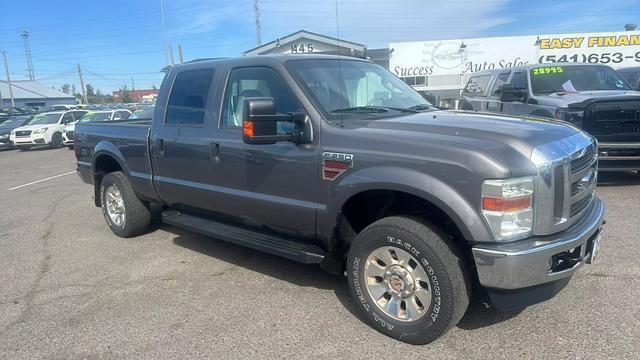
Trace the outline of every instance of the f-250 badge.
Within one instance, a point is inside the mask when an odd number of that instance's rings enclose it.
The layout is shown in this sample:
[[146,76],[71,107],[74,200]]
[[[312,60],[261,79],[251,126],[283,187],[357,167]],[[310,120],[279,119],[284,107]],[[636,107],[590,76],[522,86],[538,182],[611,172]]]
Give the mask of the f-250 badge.
[[336,179],[340,175],[350,169],[353,165],[353,154],[328,152],[323,152],[322,157],[322,179],[332,181]]

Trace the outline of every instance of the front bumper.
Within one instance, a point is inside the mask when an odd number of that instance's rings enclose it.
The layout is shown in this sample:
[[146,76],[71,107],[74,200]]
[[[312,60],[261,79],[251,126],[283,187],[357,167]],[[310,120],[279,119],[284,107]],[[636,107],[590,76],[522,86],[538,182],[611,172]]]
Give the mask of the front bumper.
[[6,149],[11,148],[13,147],[13,143],[10,140],[6,139],[7,140],[4,139],[0,140],[0,149]]
[[602,142],[598,144],[599,171],[631,171],[640,170],[640,143],[636,142],[622,143],[613,143]]
[[[503,290],[511,290],[528,288],[569,278],[586,262],[591,259],[591,247],[594,241],[601,236],[605,210],[603,202],[596,197],[585,217],[565,231],[550,236],[536,237],[510,243],[504,243],[478,244],[472,247],[472,251],[478,274],[480,283],[484,288]],[[564,255],[573,257],[571,261],[565,263],[565,267],[555,267],[555,260]]]
[[13,141],[14,146],[31,146],[44,145],[48,144],[47,139],[46,139],[44,134],[36,134],[38,135],[33,135],[26,137],[18,137],[12,136],[11,138],[12,143]]

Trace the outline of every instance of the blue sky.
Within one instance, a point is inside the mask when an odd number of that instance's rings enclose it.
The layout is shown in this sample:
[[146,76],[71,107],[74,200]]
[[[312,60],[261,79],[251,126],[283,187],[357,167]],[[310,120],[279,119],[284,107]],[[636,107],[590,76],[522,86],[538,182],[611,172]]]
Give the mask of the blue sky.
[[[303,29],[335,36],[339,27],[340,38],[366,44],[371,48],[388,46],[390,42],[458,38],[580,32],[621,31],[625,23],[640,23],[640,0],[579,0],[575,1],[473,0],[418,1],[414,0],[338,0],[338,27],[336,23],[336,1],[314,0],[293,1],[259,0],[263,42]],[[0,0],[0,49],[7,50],[12,78],[25,80],[27,71],[24,46],[18,31],[25,29],[30,31],[35,74],[38,80],[57,88],[66,82],[80,87],[75,67],[78,62],[84,69],[85,81],[107,93],[125,84],[131,87],[132,76],[137,88],[149,88],[153,85],[159,86],[162,77],[159,71],[166,63],[160,21],[160,0],[62,1]],[[256,46],[253,0],[164,0],[164,4],[168,42],[172,45],[177,61],[177,44],[182,45],[185,60],[208,57],[237,56],[243,51]]]

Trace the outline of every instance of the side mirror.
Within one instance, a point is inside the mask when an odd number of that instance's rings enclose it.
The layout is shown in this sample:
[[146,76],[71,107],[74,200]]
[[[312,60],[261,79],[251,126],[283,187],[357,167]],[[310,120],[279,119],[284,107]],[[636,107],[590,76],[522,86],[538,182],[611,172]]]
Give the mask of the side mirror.
[[[243,130],[243,141],[248,144],[273,144],[280,141],[289,141],[301,143],[307,143],[312,141],[310,137],[311,131],[311,125],[307,116],[303,114],[281,114],[277,113],[274,99],[270,97],[255,97],[251,98],[246,98],[243,105],[244,109]],[[302,125],[303,130],[295,130],[291,133],[283,134],[278,134],[278,122],[293,122]]]
[[526,89],[521,89],[515,88],[514,84],[506,84],[502,86],[500,94],[500,102],[508,102],[521,101],[525,99]]

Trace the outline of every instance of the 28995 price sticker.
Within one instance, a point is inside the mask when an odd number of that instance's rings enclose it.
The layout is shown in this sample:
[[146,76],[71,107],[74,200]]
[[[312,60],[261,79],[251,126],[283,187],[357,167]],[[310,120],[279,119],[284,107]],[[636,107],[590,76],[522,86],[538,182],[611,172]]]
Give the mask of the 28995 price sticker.
[[636,62],[640,62],[640,51],[634,54],[628,55],[619,52],[613,53],[600,53],[564,55],[559,56],[555,55],[542,55],[539,59],[539,63],[573,62],[578,63],[578,62],[585,63],[596,63],[605,64],[612,63],[617,64],[627,60],[631,60]]

